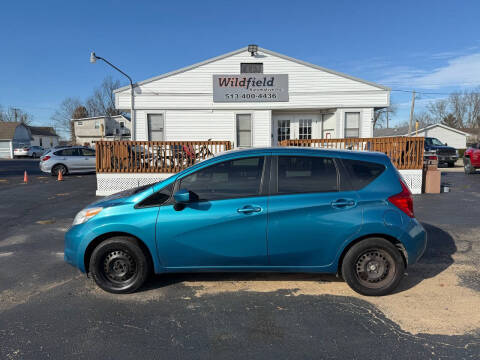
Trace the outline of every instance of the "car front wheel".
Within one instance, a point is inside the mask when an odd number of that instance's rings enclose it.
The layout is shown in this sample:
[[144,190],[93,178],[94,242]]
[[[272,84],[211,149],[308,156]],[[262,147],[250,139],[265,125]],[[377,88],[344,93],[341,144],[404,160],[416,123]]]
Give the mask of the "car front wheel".
[[380,296],[389,294],[396,288],[404,275],[405,267],[404,261],[400,252],[391,242],[381,238],[370,238],[361,241],[350,248],[346,254],[343,260],[341,272],[344,279],[353,290],[363,295],[372,296]]
[[90,261],[89,270],[94,280],[99,287],[108,292],[115,293],[130,293],[134,292],[143,285],[150,272],[150,268],[147,256],[140,247],[135,239],[127,237],[115,237],[104,241],[95,248],[91,256]]

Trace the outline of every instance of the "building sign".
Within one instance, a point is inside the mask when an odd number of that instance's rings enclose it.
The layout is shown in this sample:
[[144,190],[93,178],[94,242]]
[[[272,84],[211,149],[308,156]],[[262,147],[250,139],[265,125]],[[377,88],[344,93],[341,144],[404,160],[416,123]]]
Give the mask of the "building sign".
[[285,102],[289,101],[288,84],[288,74],[267,74],[253,73],[251,74],[229,75],[213,75],[213,102]]

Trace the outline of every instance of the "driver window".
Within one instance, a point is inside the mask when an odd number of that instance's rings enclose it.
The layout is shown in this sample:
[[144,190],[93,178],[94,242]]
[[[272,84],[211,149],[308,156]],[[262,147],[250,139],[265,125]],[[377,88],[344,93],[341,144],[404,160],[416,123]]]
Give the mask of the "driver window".
[[198,171],[185,177],[181,180],[179,188],[189,190],[200,201],[208,201],[235,198],[259,196],[264,161],[264,157],[251,157],[221,162]]

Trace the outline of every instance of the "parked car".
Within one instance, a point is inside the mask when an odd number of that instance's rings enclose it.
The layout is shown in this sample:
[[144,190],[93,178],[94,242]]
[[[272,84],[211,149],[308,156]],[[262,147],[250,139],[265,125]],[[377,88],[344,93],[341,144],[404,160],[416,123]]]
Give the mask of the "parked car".
[[463,160],[464,162],[464,170],[466,174],[471,174],[475,173],[476,169],[480,168],[480,143],[478,143],[471,146],[465,151]]
[[397,170],[386,155],[378,153],[297,148],[271,148],[231,151],[196,164],[161,182],[118,193],[91,204],[77,214],[65,238],[65,261],[91,274],[100,288],[113,293],[126,293],[138,290],[151,272],[158,273],[205,271],[254,271],[307,272],[340,274],[355,291],[367,295],[385,295],[394,290],[402,279],[406,266],[415,263],[422,255],[426,247],[426,234],[422,226],[414,217],[412,196]]
[[50,173],[51,175],[56,176],[61,172],[63,176],[69,173],[86,172],[91,172],[96,170],[96,165],[95,150],[81,146],[70,146],[62,148],[54,148],[47,152],[41,157],[39,167],[42,172]]
[[455,163],[458,159],[458,151],[454,148],[442,143],[441,141],[436,138],[430,137],[425,137],[424,148],[424,158],[431,156],[437,156],[438,162],[440,164],[446,164],[450,167],[453,167]]
[[30,157],[35,158],[39,157],[43,154],[45,150],[40,146],[20,146],[15,148],[14,149],[14,157]]

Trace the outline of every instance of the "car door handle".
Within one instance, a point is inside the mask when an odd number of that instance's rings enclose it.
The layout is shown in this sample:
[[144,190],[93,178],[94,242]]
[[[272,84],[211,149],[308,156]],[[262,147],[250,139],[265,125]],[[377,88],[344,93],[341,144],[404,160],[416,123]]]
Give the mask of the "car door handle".
[[262,210],[262,208],[258,206],[247,205],[241,208],[237,209],[237,212],[242,213],[248,213],[261,212]]
[[356,205],[356,203],[354,200],[350,199],[339,199],[335,201],[333,201],[331,202],[331,206],[335,208],[342,208],[351,207]]

